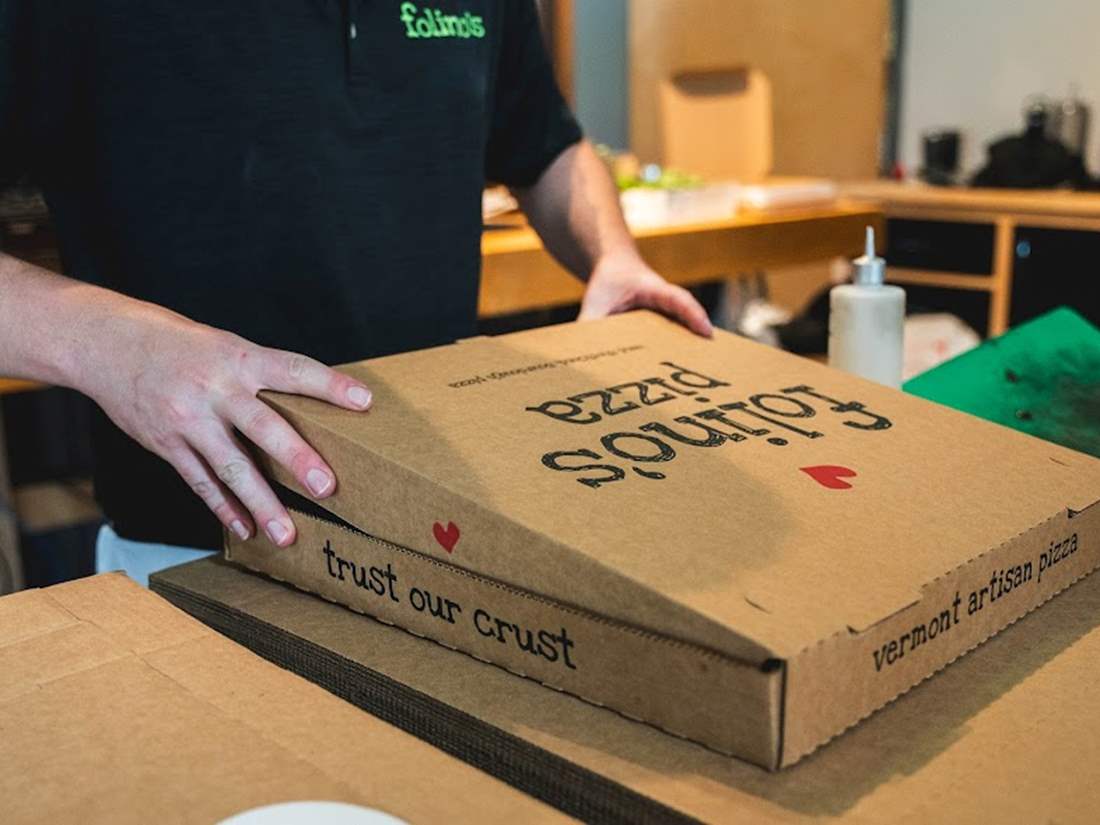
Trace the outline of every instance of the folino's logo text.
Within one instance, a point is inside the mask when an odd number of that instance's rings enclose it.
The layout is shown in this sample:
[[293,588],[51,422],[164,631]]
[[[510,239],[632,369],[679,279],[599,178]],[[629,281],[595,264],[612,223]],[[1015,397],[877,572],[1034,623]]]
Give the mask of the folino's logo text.
[[482,17],[466,12],[461,15],[447,14],[438,9],[422,8],[411,2],[403,2],[400,7],[400,18],[406,28],[406,37],[410,39],[431,38],[482,38],[486,35]]

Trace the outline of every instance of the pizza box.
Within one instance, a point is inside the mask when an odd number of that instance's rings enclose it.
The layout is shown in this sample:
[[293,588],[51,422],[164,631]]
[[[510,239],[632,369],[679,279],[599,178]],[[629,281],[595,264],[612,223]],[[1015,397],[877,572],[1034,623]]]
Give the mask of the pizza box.
[[[665,731],[770,769],[790,765],[1093,570],[1100,558],[1100,460],[722,332],[701,339],[653,313],[637,312],[598,321],[561,325],[346,365],[374,391],[374,407],[363,415],[308,399],[275,394],[266,397],[331,463],[339,489],[318,508],[297,500],[298,541],[287,550],[227,536],[227,556],[240,564]],[[280,467],[266,468],[289,489],[295,483]]]

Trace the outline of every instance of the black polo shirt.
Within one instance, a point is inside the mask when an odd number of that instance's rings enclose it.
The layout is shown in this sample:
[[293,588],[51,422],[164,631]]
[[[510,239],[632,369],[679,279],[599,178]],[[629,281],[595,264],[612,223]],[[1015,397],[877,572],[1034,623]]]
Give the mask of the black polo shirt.
[[[0,0],[4,27],[0,42],[0,161],[9,177],[23,169],[44,189],[60,239],[66,274],[163,305],[261,344],[299,351],[333,364],[448,342],[474,332],[479,271],[480,195],[485,178],[513,185],[529,185],[581,133],[554,85],[533,2],[524,0],[151,0]],[[129,538],[195,546],[219,546],[219,525],[167,464],[145,452],[101,416],[96,429],[97,496],[118,533]]]

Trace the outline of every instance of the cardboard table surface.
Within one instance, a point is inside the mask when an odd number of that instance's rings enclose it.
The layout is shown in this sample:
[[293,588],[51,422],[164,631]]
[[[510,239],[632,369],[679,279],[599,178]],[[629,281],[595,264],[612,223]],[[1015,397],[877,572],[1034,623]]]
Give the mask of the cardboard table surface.
[[[341,486],[322,506],[368,533],[542,595],[753,662],[793,656],[832,635],[862,630],[920,600],[923,585],[1062,512],[1085,509],[1100,498],[1100,461],[723,332],[705,340],[652,313],[631,313],[600,321],[544,328],[347,365],[346,369],[374,390],[372,411],[361,415],[302,397],[272,395],[269,400],[329,458]],[[839,466],[859,476],[841,495],[804,471]],[[432,530],[435,523],[460,529],[460,542],[444,553]]]
[[[561,773],[562,764],[578,769],[578,793],[607,797],[615,788],[649,804],[648,820],[774,823],[971,823],[975,822],[1096,823],[1100,810],[1100,719],[1093,690],[1100,675],[1100,575],[1083,579],[1039,611],[1033,612],[839,739],[782,773],[769,773],[512,675],[490,665],[217,560],[203,560],[156,574],[154,585],[230,634],[261,644],[278,635],[285,639],[264,652],[324,681],[342,673],[339,689],[363,694],[367,677],[400,686],[414,701],[384,701],[372,709],[410,728],[446,747],[500,772],[518,763],[532,793],[539,790],[538,771]],[[589,810],[599,810],[600,799],[588,799]],[[631,821],[608,814],[603,821]]]
[[213,822],[259,806],[294,800],[333,800],[378,809],[412,822],[561,821],[561,814],[250,653],[119,574],[109,574],[0,598],[0,821],[7,822]]

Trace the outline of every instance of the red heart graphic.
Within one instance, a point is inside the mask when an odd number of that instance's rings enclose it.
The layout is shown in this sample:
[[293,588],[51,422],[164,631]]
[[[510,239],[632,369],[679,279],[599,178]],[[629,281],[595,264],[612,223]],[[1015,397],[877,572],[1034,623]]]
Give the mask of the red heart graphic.
[[850,468],[834,465],[819,465],[815,466],[798,468],[807,474],[821,485],[829,489],[848,489],[853,486],[842,478],[856,477],[857,473]]
[[450,554],[452,552],[460,537],[460,531],[457,525],[449,521],[445,529],[440,522],[433,523],[433,534],[438,543]]

